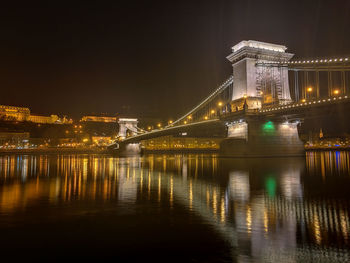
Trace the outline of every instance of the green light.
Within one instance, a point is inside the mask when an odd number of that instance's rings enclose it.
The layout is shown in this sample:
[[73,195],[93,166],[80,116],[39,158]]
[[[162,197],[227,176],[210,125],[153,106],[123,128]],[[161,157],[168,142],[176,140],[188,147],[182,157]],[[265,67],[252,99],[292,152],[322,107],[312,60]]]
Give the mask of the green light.
[[265,182],[266,186],[267,192],[270,198],[273,198],[275,196],[276,192],[276,181],[274,177],[268,177]]
[[274,134],[275,132],[275,126],[273,122],[271,121],[269,121],[265,123],[262,128],[264,133],[267,134]]

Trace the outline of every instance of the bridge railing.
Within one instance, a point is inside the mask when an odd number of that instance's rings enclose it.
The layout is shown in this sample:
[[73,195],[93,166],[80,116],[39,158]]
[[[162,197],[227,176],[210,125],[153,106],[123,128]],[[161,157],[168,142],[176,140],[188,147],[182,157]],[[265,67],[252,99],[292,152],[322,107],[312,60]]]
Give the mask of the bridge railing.
[[294,102],[290,104],[286,105],[280,105],[272,107],[259,109],[259,112],[266,113],[272,112],[283,111],[290,109],[296,108],[309,107],[317,106],[327,104],[331,104],[338,103],[350,100],[350,96],[344,95],[346,96],[337,96],[320,99],[305,100],[298,102]]

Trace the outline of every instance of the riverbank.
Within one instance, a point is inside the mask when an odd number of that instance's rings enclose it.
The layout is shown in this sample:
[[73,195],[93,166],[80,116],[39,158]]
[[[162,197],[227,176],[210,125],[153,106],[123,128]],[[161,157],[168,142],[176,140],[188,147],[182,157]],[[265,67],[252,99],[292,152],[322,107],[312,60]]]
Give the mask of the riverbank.
[[305,147],[305,151],[350,151],[350,147],[323,147],[316,146],[312,147]]
[[[9,154],[118,154],[118,152],[116,151],[109,150],[105,148],[97,148],[45,148],[23,149],[0,149],[0,155]],[[173,149],[171,150],[143,150],[142,153],[147,154],[170,154],[175,153],[173,154],[184,153],[217,153],[220,151],[216,149],[215,150],[211,149],[210,150],[206,149]],[[350,147],[319,147],[313,146],[315,147],[305,147],[305,152],[312,151],[350,151]]]
[[35,148],[33,149],[1,149],[0,151],[0,155],[9,154],[58,154],[62,153],[63,154],[91,154],[95,153],[98,154],[111,153],[104,148]]

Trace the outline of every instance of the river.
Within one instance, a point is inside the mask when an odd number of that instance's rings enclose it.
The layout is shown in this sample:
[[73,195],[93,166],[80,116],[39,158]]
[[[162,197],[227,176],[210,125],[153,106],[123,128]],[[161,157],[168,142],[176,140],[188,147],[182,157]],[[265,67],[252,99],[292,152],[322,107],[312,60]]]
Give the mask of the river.
[[350,262],[350,152],[327,152],[308,152],[304,158],[277,158],[243,159],[221,158],[215,154],[200,154],[148,155],[140,157],[122,157],[100,154],[0,155],[0,250],[3,261],[61,261],[69,259],[101,261],[105,260],[170,262]]

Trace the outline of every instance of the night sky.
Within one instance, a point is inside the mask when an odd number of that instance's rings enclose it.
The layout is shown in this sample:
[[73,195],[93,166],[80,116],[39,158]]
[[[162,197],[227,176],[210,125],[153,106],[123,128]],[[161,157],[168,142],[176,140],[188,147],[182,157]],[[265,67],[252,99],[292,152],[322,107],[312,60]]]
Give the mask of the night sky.
[[307,0],[301,1],[263,0],[212,0],[136,1],[127,0],[123,1],[90,1],[65,4],[61,1],[49,1],[45,4],[37,4],[29,0],[25,4],[14,1],[10,4],[2,5],[0,11],[0,47],[1,61],[0,80],[1,90],[0,105],[29,106],[34,114],[65,114],[77,118],[84,114],[99,113],[115,114],[125,112],[134,117],[145,117],[150,116],[167,119],[176,117],[188,110],[206,96],[231,74],[231,65],[224,57],[230,54],[232,46],[242,40],[255,40],[287,45],[289,51],[299,57],[311,58],[344,55],[350,55],[350,0]]

